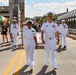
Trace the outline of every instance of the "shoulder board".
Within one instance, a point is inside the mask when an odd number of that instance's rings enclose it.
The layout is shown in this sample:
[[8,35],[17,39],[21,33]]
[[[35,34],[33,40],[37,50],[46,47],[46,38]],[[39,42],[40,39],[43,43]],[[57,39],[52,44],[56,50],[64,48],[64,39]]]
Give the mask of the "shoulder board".
[[33,29],[32,32],[35,32]]
[[55,25],[54,25],[51,27],[55,27]]
[[48,27],[48,25],[45,26]]

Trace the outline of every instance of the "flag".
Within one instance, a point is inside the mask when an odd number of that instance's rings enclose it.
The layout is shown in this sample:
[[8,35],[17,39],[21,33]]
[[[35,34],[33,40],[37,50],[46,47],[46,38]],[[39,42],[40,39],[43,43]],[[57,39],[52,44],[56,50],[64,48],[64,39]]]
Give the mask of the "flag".
[[0,21],[2,21],[7,22],[8,20],[9,19],[5,17],[0,15]]

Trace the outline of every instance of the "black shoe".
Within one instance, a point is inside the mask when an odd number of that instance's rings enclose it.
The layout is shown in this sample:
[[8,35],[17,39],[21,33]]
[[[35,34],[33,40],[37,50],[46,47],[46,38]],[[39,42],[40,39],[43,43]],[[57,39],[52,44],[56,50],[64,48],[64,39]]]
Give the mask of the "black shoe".
[[13,45],[13,49],[16,49],[16,45]]
[[66,49],[68,47],[64,46],[63,49]]
[[58,69],[57,68],[53,68],[54,71]]
[[33,69],[30,69],[30,74],[34,73],[33,72]]
[[59,49],[60,48],[63,46],[59,45]]
[[50,65],[46,64],[43,66],[47,67]]

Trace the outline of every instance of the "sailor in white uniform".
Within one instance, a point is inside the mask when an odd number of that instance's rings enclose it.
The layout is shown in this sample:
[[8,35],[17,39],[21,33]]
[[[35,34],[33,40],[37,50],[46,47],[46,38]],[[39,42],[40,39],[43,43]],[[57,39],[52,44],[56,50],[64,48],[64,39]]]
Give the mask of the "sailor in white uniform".
[[24,35],[24,38],[23,36],[24,42],[24,46],[26,53],[26,59],[27,65],[30,65],[31,70],[33,70],[34,64],[34,51],[36,47],[37,49],[37,42],[36,33],[35,29],[32,28],[32,22],[33,21],[29,20],[27,22],[27,27],[24,28],[24,33],[23,31]]
[[[47,13],[47,19],[49,20],[42,25],[42,27],[41,27],[41,37],[42,37],[42,43],[45,44],[45,54],[46,54],[46,57],[45,58],[46,58],[46,63],[45,64],[47,66],[49,65],[49,54],[51,50],[51,57],[52,57],[52,66],[54,70],[57,69],[57,61],[55,55],[56,42],[59,42],[58,38],[57,41],[56,41],[56,38],[58,33],[58,27],[57,24],[52,21],[52,18],[53,18],[53,13],[52,12],[49,12]],[[45,38],[44,38],[44,34],[45,34]],[[45,40],[44,40],[45,39]]]
[[17,36],[19,33],[19,25],[17,24],[17,20],[14,19],[12,25],[11,23],[10,32],[12,34],[13,38],[13,45],[15,49],[17,45]]
[[68,33],[68,27],[66,23],[65,25],[65,20],[62,20],[62,24],[59,25],[59,29],[60,41],[60,48],[62,45],[62,40],[63,38],[64,47],[62,47],[66,49],[66,37]]

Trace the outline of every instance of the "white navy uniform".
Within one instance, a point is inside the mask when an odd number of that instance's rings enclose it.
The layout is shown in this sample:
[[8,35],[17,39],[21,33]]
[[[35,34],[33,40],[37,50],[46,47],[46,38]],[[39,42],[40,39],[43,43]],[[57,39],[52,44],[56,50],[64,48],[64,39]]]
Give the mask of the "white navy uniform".
[[36,44],[35,43],[34,36],[36,36],[36,32],[33,28],[31,29],[30,29],[27,27],[24,28],[23,37],[24,43],[24,47],[26,51],[26,57],[27,65],[31,65],[30,66],[32,69],[34,65],[34,52]]
[[24,45],[25,35],[25,30],[29,27],[25,26],[23,28],[23,43]]
[[19,32],[19,25],[17,24],[13,24],[12,22],[10,29],[10,33],[12,34],[13,38],[13,45],[16,46],[17,44],[17,35]]
[[59,27],[60,39],[60,45],[62,45],[62,39],[63,37],[64,45],[65,47],[66,45],[66,36],[68,33],[68,28],[67,24],[60,24]]
[[55,22],[49,23],[48,21],[42,25],[41,30],[44,31],[45,35],[45,49],[46,53],[45,51],[46,55],[46,65],[48,65],[49,61],[49,51],[51,50],[52,63],[52,67],[56,67],[57,65],[57,63],[55,55],[56,41],[55,34],[58,30],[58,28],[57,24],[53,23]]

